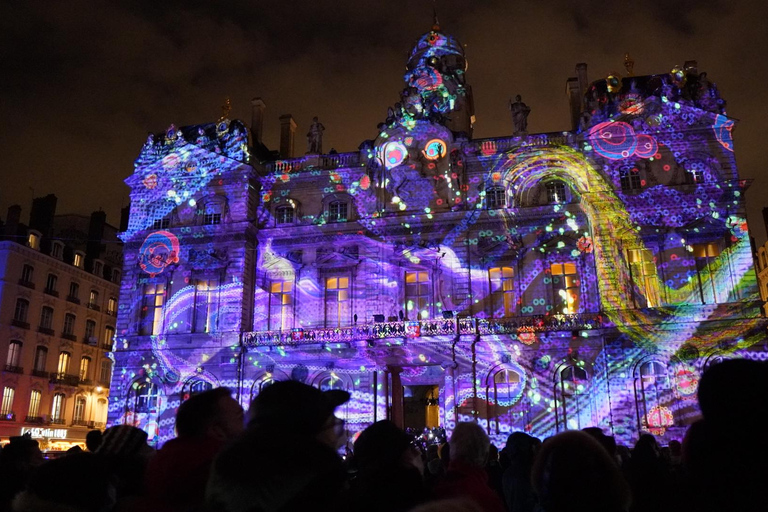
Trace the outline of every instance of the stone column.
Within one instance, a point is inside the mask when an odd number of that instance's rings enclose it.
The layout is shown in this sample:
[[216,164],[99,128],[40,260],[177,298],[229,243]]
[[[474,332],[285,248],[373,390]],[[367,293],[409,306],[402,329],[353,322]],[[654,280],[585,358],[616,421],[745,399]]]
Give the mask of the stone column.
[[403,388],[400,375],[402,371],[402,368],[397,366],[388,367],[391,377],[391,392],[392,402],[390,419],[400,428],[404,428],[403,393]]

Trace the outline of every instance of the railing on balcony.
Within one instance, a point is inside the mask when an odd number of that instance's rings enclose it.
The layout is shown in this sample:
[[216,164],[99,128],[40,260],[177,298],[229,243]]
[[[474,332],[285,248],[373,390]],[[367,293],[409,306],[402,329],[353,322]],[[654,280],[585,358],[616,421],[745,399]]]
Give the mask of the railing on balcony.
[[112,351],[113,349],[113,345],[111,344],[102,343],[101,346],[102,349],[108,351]]
[[72,296],[67,296],[66,299],[69,302],[76,304],[80,304],[81,302],[79,298]]
[[88,308],[98,312],[101,310],[100,306],[94,303],[89,302],[86,306]]
[[59,292],[55,290],[47,288],[45,288],[44,291],[45,294],[50,295],[54,297],[59,297]]
[[53,336],[55,333],[54,329],[46,327],[40,326],[38,328],[38,332],[49,335]]
[[44,418],[41,416],[26,416],[24,421],[26,422],[24,423],[40,424],[44,423]]
[[80,385],[84,385],[89,386],[93,384],[93,380],[89,379],[83,379],[81,378],[79,382]]
[[499,319],[479,319],[468,317],[445,319],[411,321],[377,322],[337,328],[295,329],[288,331],[267,331],[244,333],[246,345],[253,346],[288,345],[361,341],[391,338],[415,338],[437,336],[480,335],[504,334],[518,336],[526,336],[537,332],[571,330],[589,330],[603,327],[603,316],[597,312],[589,314],[524,316]]
[[63,332],[62,331],[61,338],[66,339],[72,341],[77,341],[77,337],[75,334]]
[[107,315],[115,317],[117,316],[117,312],[118,311],[114,310],[107,309],[105,312]]
[[58,425],[65,425],[66,423],[65,419],[63,418],[51,418],[50,421],[51,424]]
[[19,279],[18,284],[20,285],[31,289],[35,289],[35,285],[33,282],[22,279]]
[[84,336],[83,339],[83,343],[85,343],[89,345],[96,346],[98,345],[98,337],[94,336]]
[[42,370],[34,369],[31,371],[31,375],[38,377],[47,378],[51,377],[49,372]]
[[11,319],[13,320],[11,322],[13,326],[25,329],[30,329],[30,324],[27,322],[15,319]]
[[286,160],[279,160],[266,165],[267,171],[271,173],[281,173],[279,174],[311,169],[333,169],[349,167],[355,167],[361,165],[360,155],[357,151],[352,153],[344,153],[320,155],[308,155],[303,157]]
[[80,381],[79,376],[75,375],[63,374],[57,373],[53,373],[50,377],[50,382],[52,383],[76,387]]
[[92,423],[82,419],[74,419],[71,424],[71,426],[89,426],[89,423]]
[[23,367],[12,365],[5,364],[5,371],[8,372],[12,373],[23,374]]
[[4,414],[0,414],[0,421],[15,421],[16,417],[14,412],[9,412],[11,413]]

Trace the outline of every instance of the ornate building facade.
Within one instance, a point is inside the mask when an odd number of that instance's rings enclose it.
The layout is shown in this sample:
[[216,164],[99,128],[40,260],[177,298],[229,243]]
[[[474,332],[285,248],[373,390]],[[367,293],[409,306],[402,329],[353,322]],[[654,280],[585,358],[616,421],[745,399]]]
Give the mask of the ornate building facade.
[[736,170],[731,133],[735,121],[727,117],[717,89],[692,62],[657,76],[611,76],[589,84],[584,64],[568,82],[572,129],[555,133],[527,134],[525,104],[512,104],[514,136],[473,139],[474,112],[463,47],[436,27],[419,39],[408,58],[405,89],[372,140],[363,141],[356,153],[291,155],[294,121],[283,118],[282,157],[265,151],[260,139],[263,102],[255,100],[253,127],[224,117],[215,123],[170,129],[148,139],[127,182],[132,191],[129,226],[123,234],[125,257],[109,421],[141,425],[160,443],[172,436],[174,411],[188,394],[220,384],[234,389],[244,405],[273,381],[294,378],[322,388],[347,388],[354,398],[340,412],[352,432],[387,417],[406,427],[451,426],[466,418],[478,421],[498,445],[517,429],[542,437],[562,430],[597,425],[626,443],[644,430],[675,439],[697,417],[696,390],[699,375],[709,365],[727,357],[767,358],[768,352],[745,215],[745,187]]

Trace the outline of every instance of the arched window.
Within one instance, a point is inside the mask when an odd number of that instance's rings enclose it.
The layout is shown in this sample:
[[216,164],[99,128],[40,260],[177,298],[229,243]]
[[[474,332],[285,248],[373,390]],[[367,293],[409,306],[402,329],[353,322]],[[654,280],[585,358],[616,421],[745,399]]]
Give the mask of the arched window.
[[545,186],[547,194],[547,204],[558,204],[566,202],[566,190],[565,183],[559,180],[551,180],[546,183]]
[[350,321],[351,307],[349,277],[327,277],[325,280],[325,310],[326,316],[325,321],[326,327],[339,327],[349,325]]
[[637,413],[639,428],[643,430],[663,429],[674,424],[672,413],[669,406],[673,397],[666,365],[658,361],[650,360],[642,363],[638,366],[635,382],[635,392]]
[[504,188],[500,187],[492,187],[486,191],[486,199],[487,209],[498,209],[506,207],[506,192]]
[[253,384],[251,388],[250,400],[251,402],[265,389],[275,383],[275,380],[271,372],[267,372],[261,379],[256,380]]
[[521,380],[520,376],[516,371],[508,369],[502,369],[494,374],[493,383],[494,402],[496,405],[508,407],[513,405],[520,397],[519,389],[521,384]]
[[[336,390],[341,390],[350,391],[347,381],[343,379],[333,371],[329,371],[320,377],[317,381],[317,386],[321,391]],[[346,421],[348,420],[350,411],[349,408],[349,402],[347,402],[336,409],[335,416]]]
[[3,388],[2,402],[0,405],[0,416],[4,419],[14,419],[15,415],[13,411],[13,404],[15,393],[15,388],[7,386]]
[[199,378],[190,378],[185,384],[182,390],[182,400],[187,400],[192,396],[213,389],[214,385],[209,382]]
[[290,206],[285,205],[277,208],[275,212],[276,222],[278,224],[292,224],[294,221],[294,208]]
[[147,413],[154,412],[158,409],[160,394],[158,387],[152,382],[145,381],[135,384],[133,406],[133,412],[138,413]]
[[13,371],[20,366],[21,357],[21,353],[23,346],[23,342],[16,340],[9,342],[9,346],[6,361],[6,370]]
[[589,378],[585,369],[575,365],[568,365],[560,368],[556,376],[555,389],[556,414],[557,430],[580,429],[594,425],[591,400],[589,394]]

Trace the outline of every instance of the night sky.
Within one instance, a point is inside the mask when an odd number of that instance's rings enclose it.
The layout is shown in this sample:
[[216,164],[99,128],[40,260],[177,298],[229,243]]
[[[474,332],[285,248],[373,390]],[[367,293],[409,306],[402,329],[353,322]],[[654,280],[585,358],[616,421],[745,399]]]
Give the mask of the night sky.
[[[412,45],[432,25],[432,2],[426,0],[240,1],[51,0],[0,2],[0,216],[4,221],[9,204],[23,205],[22,221],[27,222],[31,197],[54,193],[59,197],[58,213],[89,213],[102,207],[113,225],[119,222],[119,208],[128,202],[128,188],[123,184],[149,132],[162,132],[172,123],[178,126],[216,121],[226,96],[232,99],[231,117],[250,123],[250,99],[259,95],[267,105],[264,142],[271,148],[278,148],[279,116],[290,112],[298,124],[296,150],[301,155],[311,118],[317,114],[325,127],[324,150],[355,151],[362,140],[374,138],[388,107],[398,101],[406,57]],[[519,93],[530,107],[529,133],[569,130],[565,82],[578,62],[587,62],[590,82],[615,71],[624,74],[623,57],[626,51],[635,59],[635,75],[664,73],[687,60],[696,60],[727,101],[727,115],[740,120],[733,134],[741,177],[755,180],[747,194],[752,234],[762,244],[766,236],[760,212],[768,203],[768,176],[764,164],[768,113],[768,3],[764,0],[647,0],[643,2],[580,0],[517,1],[437,1],[440,26],[466,46],[468,83],[473,87],[477,118],[475,138],[511,135],[508,99]]]

